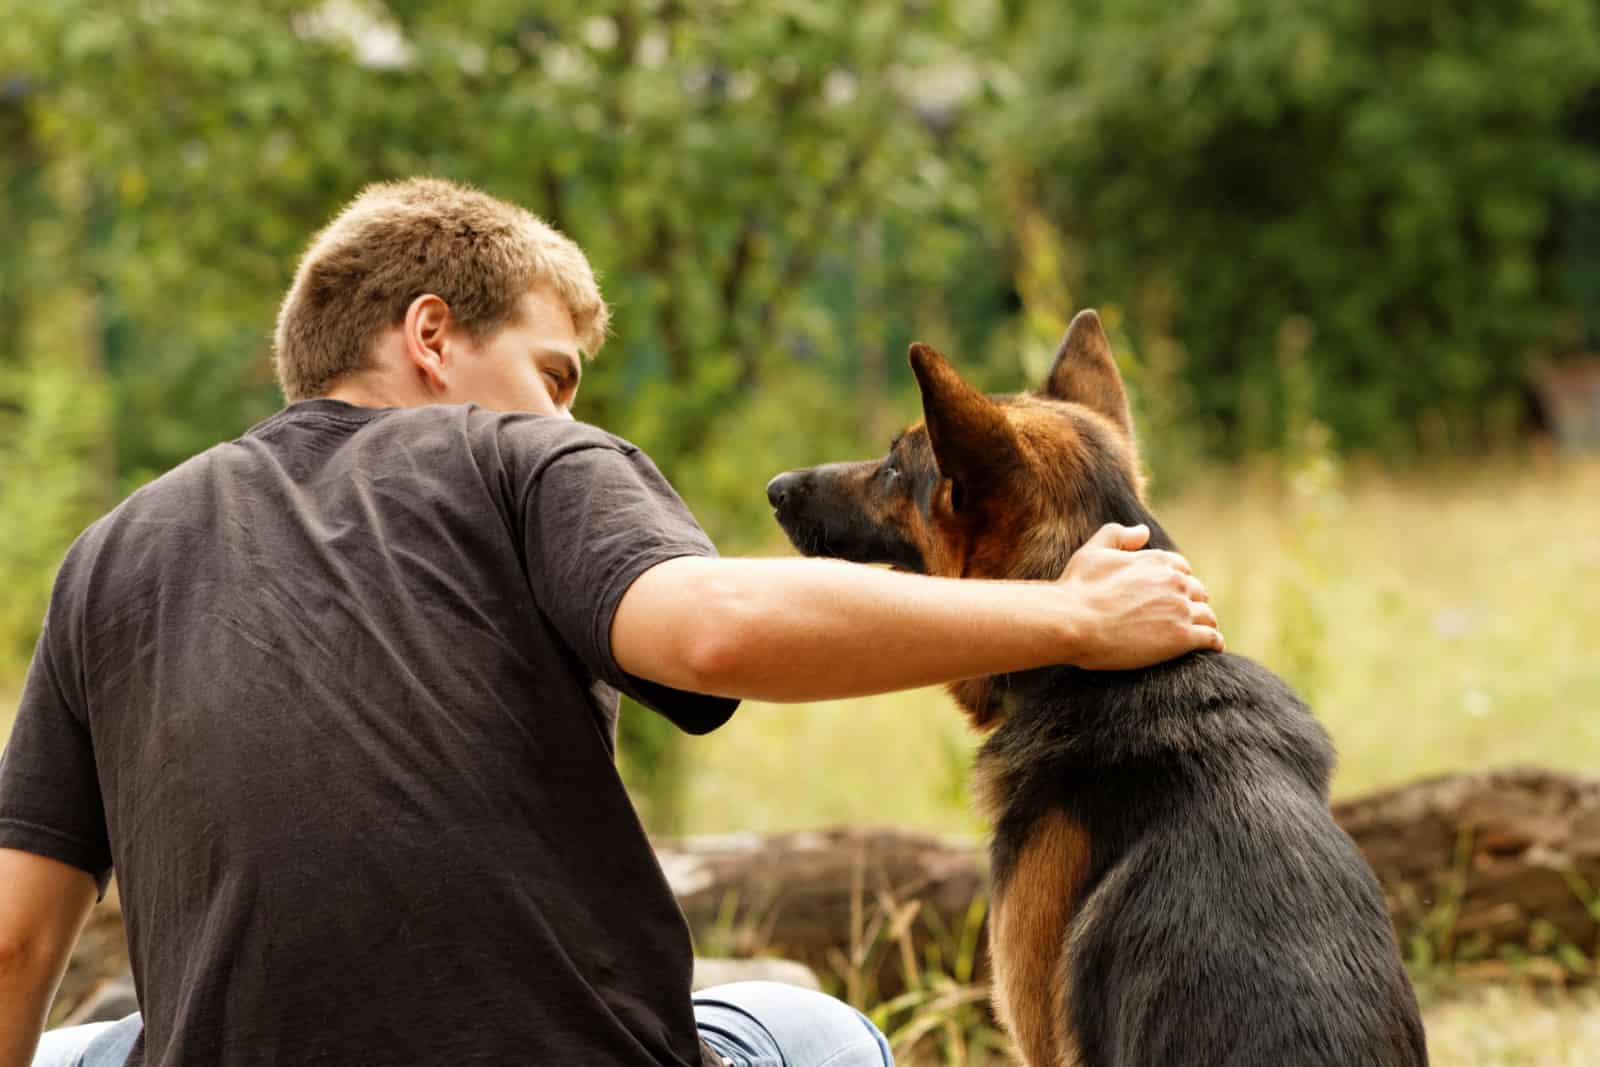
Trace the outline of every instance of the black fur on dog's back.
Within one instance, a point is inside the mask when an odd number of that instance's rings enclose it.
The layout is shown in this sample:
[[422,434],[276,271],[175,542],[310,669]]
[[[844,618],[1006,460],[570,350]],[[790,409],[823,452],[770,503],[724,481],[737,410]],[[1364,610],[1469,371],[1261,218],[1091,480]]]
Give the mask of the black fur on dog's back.
[[1367,864],[1327,810],[1327,786],[1333,755],[1325,734],[1292,692],[1270,672],[1239,656],[1197,652],[1159,667],[1133,672],[1086,672],[1065,668],[1008,677],[1000,688],[1010,712],[979,755],[979,773],[1005,798],[992,845],[992,876],[1000,893],[1031,828],[1047,811],[1061,810],[1086,829],[1091,846],[1088,873],[1069,927],[1070,1025],[1083,1064],[1152,1067],[1221,1064],[1249,1067],[1405,1067],[1427,1063],[1423,1033],[1379,887]]

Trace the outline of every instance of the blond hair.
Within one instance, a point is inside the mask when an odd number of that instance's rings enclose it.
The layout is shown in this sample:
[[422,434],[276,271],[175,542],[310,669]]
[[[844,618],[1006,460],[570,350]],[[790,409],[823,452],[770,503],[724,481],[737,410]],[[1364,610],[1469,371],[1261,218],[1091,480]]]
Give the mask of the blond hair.
[[539,283],[551,286],[569,308],[582,348],[591,357],[603,344],[610,315],[588,261],[574,242],[523,208],[461,185],[440,179],[424,178],[369,185],[312,239],[279,310],[275,338],[275,371],[288,402],[322,396],[342,375],[368,368],[370,344],[383,329],[402,323],[411,301],[428,292],[448,303],[453,319],[479,341],[513,318],[521,298]]

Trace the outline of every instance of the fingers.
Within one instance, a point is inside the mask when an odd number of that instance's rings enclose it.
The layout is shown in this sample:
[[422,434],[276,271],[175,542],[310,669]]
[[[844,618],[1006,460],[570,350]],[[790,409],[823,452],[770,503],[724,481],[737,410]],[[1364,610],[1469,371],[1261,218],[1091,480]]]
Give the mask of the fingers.
[[1143,524],[1131,527],[1111,523],[1101,527],[1085,545],[1090,546],[1119,549],[1130,551],[1139,549],[1148,542],[1150,535],[1149,528]]
[[1192,569],[1186,558],[1179,553],[1163,550],[1152,550],[1152,554],[1164,560],[1167,564],[1185,575],[1192,575]]
[[1209,649],[1220,652],[1225,650],[1225,642],[1216,616],[1209,604],[1202,602],[1191,602],[1189,633],[1194,649]]

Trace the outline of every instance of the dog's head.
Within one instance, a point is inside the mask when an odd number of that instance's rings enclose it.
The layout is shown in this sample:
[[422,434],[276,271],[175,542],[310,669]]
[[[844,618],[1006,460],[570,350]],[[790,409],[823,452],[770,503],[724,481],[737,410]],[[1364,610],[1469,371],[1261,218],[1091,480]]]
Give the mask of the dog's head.
[[827,465],[782,473],[766,487],[778,521],[801,552],[944,576],[980,578],[1055,578],[1073,553],[1105,522],[1150,523],[1154,547],[1171,547],[1142,504],[1142,482],[1125,388],[1097,314],[1084,310],[1072,321],[1045,382],[1037,391],[1006,396],[985,396],[962,379],[943,356],[923,344],[912,345],[909,358],[923,397],[924,419],[896,437],[884,459]]

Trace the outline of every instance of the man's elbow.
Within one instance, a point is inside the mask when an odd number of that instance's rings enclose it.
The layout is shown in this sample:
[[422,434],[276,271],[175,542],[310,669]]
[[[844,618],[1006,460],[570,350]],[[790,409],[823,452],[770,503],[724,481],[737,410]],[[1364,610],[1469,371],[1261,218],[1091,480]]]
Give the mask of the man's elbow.
[[739,696],[739,668],[741,663],[738,636],[708,624],[704,633],[695,635],[690,641],[684,655],[685,682],[682,687],[692,691],[721,696]]
[[625,594],[612,625],[612,646],[620,666],[630,674],[678,689],[722,696],[747,696],[741,689],[759,636],[762,591],[753,590],[737,569],[720,560],[684,559],[668,561],[645,572]]
[[681,659],[688,678],[687,689],[722,696],[741,696],[745,672],[750,660],[750,646],[754,628],[751,617],[752,607],[735,583],[714,578],[705,583],[696,623],[685,636]]

